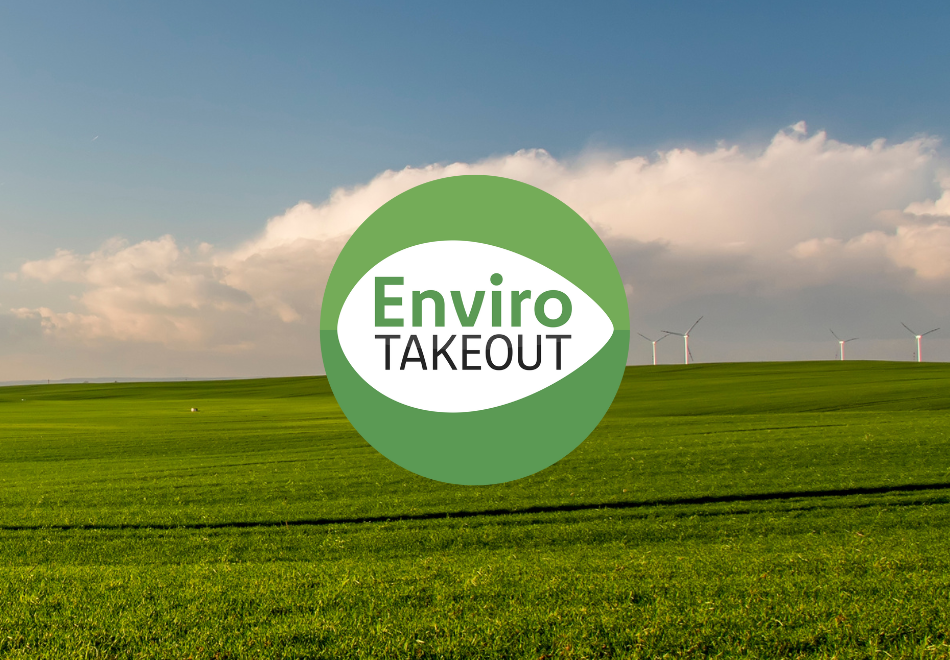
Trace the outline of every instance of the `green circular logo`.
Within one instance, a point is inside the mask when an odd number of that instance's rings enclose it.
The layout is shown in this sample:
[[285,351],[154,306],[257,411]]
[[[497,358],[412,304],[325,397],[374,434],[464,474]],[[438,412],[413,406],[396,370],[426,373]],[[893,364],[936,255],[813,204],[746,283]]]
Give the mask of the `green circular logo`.
[[325,371],[341,408],[362,437],[390,460],[419,475],[447,483],[479,485],[516,480],[548,467],[575,449],[599,423],[617,392],[626,362],[630,329],[625,292],[615,264],[601,240],[583,219],[555,197],[524,183],[492,176],[457,176],[422,184],[394,198],[371,215],[346,243],[330,275],[322,305],[320,335]]

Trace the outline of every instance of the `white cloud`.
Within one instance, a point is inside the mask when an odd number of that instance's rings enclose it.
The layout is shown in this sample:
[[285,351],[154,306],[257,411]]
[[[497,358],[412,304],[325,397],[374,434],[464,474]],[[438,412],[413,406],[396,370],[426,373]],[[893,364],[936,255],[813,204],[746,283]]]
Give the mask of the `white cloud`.
[[928,199],[922,202],[914,202],[908,205],[905,210],[906,213],[918,216],[950,216],[950,177],[946,177],[941,182],[941,187],[944,193],[935,201]]
[[908,224],[896,227],[892,232],[876,230],[865,233],[846,241],[831,238],[807,240],[794,246],[790,253],[814,267],[829,271],[829,265],[834,263],[836,272],[855,270],[858,263],[875,264],[878,271],[888,267],[907,270],[913,273],[919,284],[942,283],[950,279],[950,224],[938,221],[922,225]]
[[761,150],[722,144],[708,150],[672,149],[650,157],[618,158],[593,155],[576,162],[559,161],[542,150],[528,150],[471,164],[457,163],[383,172],[365,185],[337,190],[323,203],[302,202],[268,221],[261,234],[230,251],[203,244],[192,250],[180,247],[171,235],[131,245],[115,239],[86,256],[62,248],[49,258],[28,262],[19,270],[19,278],[80,286],[73,309],[18,308],[17,315],[39,319],[48,334],[76,341],[113,340],[160,343],[172,348],[238,347],[262,350],[260,340],[278,327],[316,335],[320,301],[329,270],[346,239],[370,213],[396,195],[426,181],[462,174],[489,174],[521,180],[548,191],[574,208],[598,230],[616,257],[632,301],[644,309],[657,309],[694,296],[722,293],[760,296],[822,285],[849,273],[860,279],[870,271],[904,286],[950,280],[950,178],[935,184],[942,162],[935,139],[919,138],[891,145],[879,140],[865,146],[836,142],[822,132],[809,136],[803,122],[779,133]]
[[222,272],[206,259],[179,249],[173,237],[165,235],[159,239],[130,245],[119,239],[110,240],[98,251],[84,256],[60,248],[51,258],[28,262],[21,267],[20,276],[47,282],[64,282],[83,285],[85,291],[75,300],[79,311],[58,312],[46,307],[13,309],[18,316],[39,318],[46,333],[80,340],[113,339],[133,341],[194,345],[204,343],[213,335],[213,325],[206,312],[249,311],[253,305],[248,293],[230,287],[222,281]]

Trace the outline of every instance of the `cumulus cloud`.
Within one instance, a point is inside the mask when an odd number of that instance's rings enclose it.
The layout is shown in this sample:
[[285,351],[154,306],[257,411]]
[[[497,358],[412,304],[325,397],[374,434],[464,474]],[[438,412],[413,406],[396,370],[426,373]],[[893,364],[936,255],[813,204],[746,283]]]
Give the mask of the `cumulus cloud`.
[[876,230],[861,234],[847,241],[831,238],[813,239],[799,243],[790,250],[792,255],[824,271],[828,271],[830,265],[834,263],[834,271],[838,273],[845,271],[857,272],[859,265],[864,265],[863,270],[904,270],[914,275],[918,285],[943,284],[950,278],[950,226],[940,221],[922,225],[909,224],[897,227],[891,232]]
[[[772,296],[825,285],[849,276],[859,284],[888,278],[889,286],[908,288],[950,280],[950,178],[939,175],[943,164],[936,139],[922,137],[891,145],[880,139],[867,145],[841,143],[820,132],[809,135],[803,122],[778,132],[767,146],[756,148],[720,144],[708,150],[672,149],[646,157],[619,158],[593,154],[576,161],[559,161],[542,150],[527,150],[474,163],[455,163],[383,172],[364,185],[337,190],[322,203],[303,202],[268,220],[261,234],[228,251],[203,244],[192,250],[179,246],[171,235],[131,245],[116,239],[89,255],[61,249],[50,257],[25,263],[17,277],[80,287],[72,308],[55,310],[46,305],[15,310],[19,317],[37,319],[48,334],[76,341],[111,340],[160,343],[170,347],[260,347],[259,339],[273,328],[315,334],[323,288],[332,265],[347,237],[381,204],[416,185],[439,178],[467,174],[488,174],[520,180],[552,193],[578,211],[604,238],[616,259],[635,310],[645,313],[704,295]],[[234,328],[247,327],[247,337]]]
[[75,299],[79,311],[55,311],[46,307],[12,309],[19,318],[39,318],[47,333],[83,340],[106,338],[141,342],[200,344],[211,337],[211,325],[205,312],[248,311],[253,307],[252,297],[246,292],[229,286],[223,281],[223,272],[206,256],[179,249],[174,237],[167,236],[131,245],[120,239],[109,240],[100,250],[83,256],[61,248],[50,258],[28,262],[21,267],[19,275],[48,283],[57,281],[83,285],[85,291]]
[[943,193],[940,198],[935,201],[928,199],[922,202],[914,202],[908,205],[905,210],[906,213],[917,216],[939,216],[950,217],[950,177],[944,177],[941,182],[941,186]]

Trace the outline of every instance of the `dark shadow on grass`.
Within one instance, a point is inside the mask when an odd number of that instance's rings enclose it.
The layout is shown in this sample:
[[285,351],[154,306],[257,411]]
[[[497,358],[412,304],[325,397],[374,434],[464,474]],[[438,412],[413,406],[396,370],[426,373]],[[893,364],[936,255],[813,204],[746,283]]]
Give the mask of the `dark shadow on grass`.
[[83,530],[158,530],[192,530],[321,526],[347,524],[458,519],[482,517],[571,512],[595,510],[626,510],[674,506],[797,500],[909,492],[950,490],[950,483],[932,483],[928,484],[905,484],[892,486],[864,487],[800,491],[791,491],[680,498],[660,498],[652,500],[551,505],[545,505],[513,509],[490,509],[469,511],[435,512],[412,514],[303,519],[282,521],[243,521],[172,524],[125,524],[105,525],[87,524],[65,525],[0,525],[0,531],[56,530],[60,531]]

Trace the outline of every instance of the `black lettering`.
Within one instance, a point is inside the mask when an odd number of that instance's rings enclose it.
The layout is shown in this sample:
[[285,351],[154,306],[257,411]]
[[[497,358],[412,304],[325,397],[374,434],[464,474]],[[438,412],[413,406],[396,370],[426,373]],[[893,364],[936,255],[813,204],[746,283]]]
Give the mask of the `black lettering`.
[[546,335],[546,338],[556,340],[556,370],[561,370],[561,339],[570,339],[572,335]]
[[385,339],[385,370],[390,370],[390,340],[394,339],[398,339],[402,336],[398,335],[375,335],[376,339]]
[[438,360],[440,355],[445,358],[452,370],[457,370],[456,366],[446,351],[455,339],[456,335],[452,335],[442,348],[438,348],[438,336],[433,334],[433,355],[432,359],[433,363],[433,370],[437,370]]
[[[497,370],[504,370],[511,364],[513,357],[513,348],[510,340],[505,335],[497,334],[489,338],[486,344],[485,353],[486,360],[490,368]],[[491,344],[497,339],[503,340],[507,347],[507,358],[503,365],[497,367],[493,362],[491,356]]]
[[[420,362],[423,370],[427,369],[421,345],[416,335],[410,335],[402,360],[400,370],[404,370],[406,366],[407,362]],[[417,355],[419,357],[410,358],[409,355],[410,347],[414,345],[416,347]]]
[[523,335],[518,334],[518,361],[521,368],[527,370],[532,370],[536,369],[540,366],[542,354],[541,353],[541,345],[542,339],[541,335],[537,335],[537,360],[533,366],[528,366],[524,363],[523,354]]
[[468,355],[476,355],[481,353],[479,349],[469,350],[467,343],[469,339],[479,339],[482,335],[462,335],[462,370],[480,370],[482,366],[471,365],[473,366],[468,365]]

